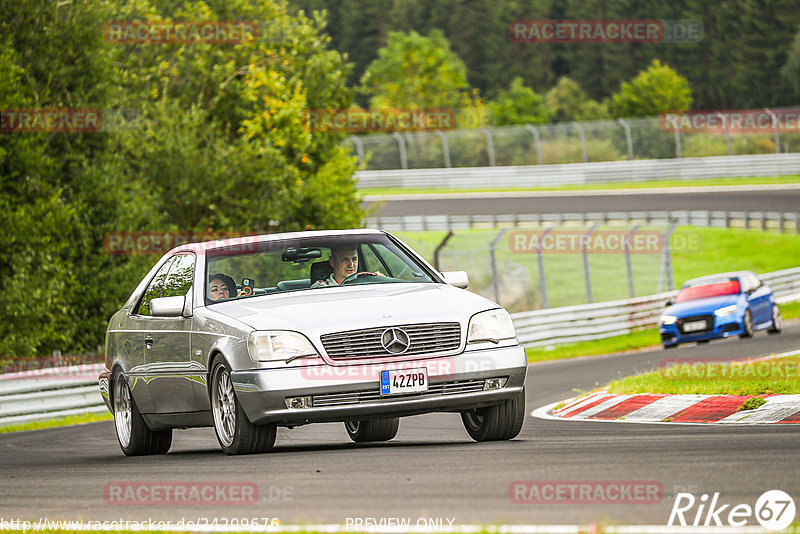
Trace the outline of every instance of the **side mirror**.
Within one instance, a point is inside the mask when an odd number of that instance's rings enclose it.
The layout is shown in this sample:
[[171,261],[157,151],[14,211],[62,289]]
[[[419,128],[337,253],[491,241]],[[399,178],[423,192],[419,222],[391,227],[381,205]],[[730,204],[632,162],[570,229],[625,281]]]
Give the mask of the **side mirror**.
[[150,310],[153,317],[179,317],[183,315],[185,303],[185,296],[173,296],[171,297],[165,297],[155,298],[150,301]]
[[445,282],[450,285],[460,288],[466,289],[468,287],[469,283],[468,275],[466,271],[451,271],[449,272],[443,272],[441,273]]

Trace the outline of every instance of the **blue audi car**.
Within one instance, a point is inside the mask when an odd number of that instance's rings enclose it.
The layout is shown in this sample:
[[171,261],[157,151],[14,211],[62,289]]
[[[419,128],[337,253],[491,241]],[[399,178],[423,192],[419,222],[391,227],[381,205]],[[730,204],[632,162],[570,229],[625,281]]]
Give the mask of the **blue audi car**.
[[676,347],[679,343],[694,342],[703,343],[713,339],[738,335],[742,338],[752,337],[757,330],[765,329],[770,333],[779,333],[781,329],[781,317],[779,307],[770,288],[761,281],[755,273],[748,271],[740,271],[712,275],[691,279],[682,286],[674,302],[665,309],[659,321],[659,328],[664,348]]

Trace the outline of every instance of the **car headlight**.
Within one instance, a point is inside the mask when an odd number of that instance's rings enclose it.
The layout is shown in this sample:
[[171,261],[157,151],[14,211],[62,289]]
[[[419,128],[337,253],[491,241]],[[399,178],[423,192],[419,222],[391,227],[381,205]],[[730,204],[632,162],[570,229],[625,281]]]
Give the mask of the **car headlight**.
[[248,339],[248,350],[251,358],[255,361],[282,361],[289,362],[300,357],[315,357],[319,355],[309,340],[304,336],[298,333],[289,331],[257,331],[251,333]]
[[733,304],[716,310],[714,311],[714,315],[718,317],[724,317],[735,313],[737,309],[737,305]]
[[662,315],[660,320],[663,325],[670,325],[674,324],[677,320],[677,316],[667,315]]
[[495,343],[505,339],[514,339],[516,335],[512,320],[508,312],[503,309],[496,309],[479,313],[473,316],[470,321],[468,330],[467,343],[473,343],[489,341]]

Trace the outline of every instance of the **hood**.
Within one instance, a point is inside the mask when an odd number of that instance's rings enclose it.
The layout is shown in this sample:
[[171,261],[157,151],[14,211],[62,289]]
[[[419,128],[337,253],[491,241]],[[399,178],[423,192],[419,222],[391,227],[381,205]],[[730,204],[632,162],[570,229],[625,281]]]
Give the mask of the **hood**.
[[368,284],[349,287],[331,287],[262,296],[216,304],[212,306],[214,311],[230,316],[257,330],[289,330],[300,331],[313,339],[327,333],[374,327],[434,322],[460,322],[464,331],[471,316],[478,312],[499,307],[495,303],[476,294],[444,284],[430,283],[395,283],[389,284]]
[[706,298],[695,299],[675,304],[666,308],[662,313],[666,315],[674,315],[678,317],[684,317],[693,315],[708,314],[713,313],[714,310],[733,304],[738,304],[740,294],[733,294]]

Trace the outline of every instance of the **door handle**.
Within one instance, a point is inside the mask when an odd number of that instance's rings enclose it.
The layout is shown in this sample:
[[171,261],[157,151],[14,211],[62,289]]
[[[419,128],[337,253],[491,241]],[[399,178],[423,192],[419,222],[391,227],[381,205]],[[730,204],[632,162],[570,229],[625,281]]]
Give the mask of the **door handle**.
[[153,343],[153,339],[151,335],[147,334],[145,338],[144,342],[146,349],[148,349],[152,348]]

